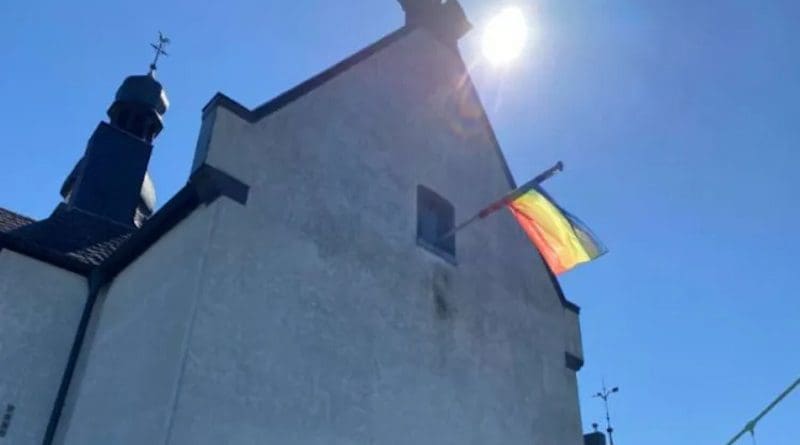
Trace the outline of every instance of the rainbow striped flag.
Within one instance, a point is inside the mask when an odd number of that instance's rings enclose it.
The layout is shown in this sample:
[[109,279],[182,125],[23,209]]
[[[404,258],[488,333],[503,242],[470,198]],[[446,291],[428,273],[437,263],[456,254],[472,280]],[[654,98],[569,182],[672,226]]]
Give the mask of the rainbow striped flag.
[[563,209],[539,187],[534,187],[514,199],[507,202],[507,206],[528,236],[541,253],[551,270],[557,275],[568,271],[578,265],[595,259],[607,252],[605,247],[579,219]]

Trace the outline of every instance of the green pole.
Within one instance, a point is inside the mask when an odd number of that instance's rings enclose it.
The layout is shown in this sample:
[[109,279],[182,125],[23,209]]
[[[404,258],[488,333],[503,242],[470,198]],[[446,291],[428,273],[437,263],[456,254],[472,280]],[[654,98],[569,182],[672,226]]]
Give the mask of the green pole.
[[726,445],[732,445],[739,439],[748,432],[753,434],[758,422],[765,416],[787,396],[798,386],[800,386],[800,377],[793,383],[771,403],[755,418],[747,423],[742,431],[741,431],[729,441]]

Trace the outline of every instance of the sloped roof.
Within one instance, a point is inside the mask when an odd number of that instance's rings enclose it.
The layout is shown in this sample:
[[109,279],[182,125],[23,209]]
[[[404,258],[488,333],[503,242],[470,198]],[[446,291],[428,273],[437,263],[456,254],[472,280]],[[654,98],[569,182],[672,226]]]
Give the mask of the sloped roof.
[[9,233],[12,236],[24,238],[41,246],[71,257],[83,263],[90,265],[99,265],[115,251],[130,235],[134,229],[87,213],[77,209],[71,209],[62,204],[46,219],[23,226]]
[[237,202],[243,203],[247,201],[248,187],[230,176],[205,164],[192,174],[188,183],[139,229],[124,226],[109,220],[60,204],[50,217],[37,221],[0,207],[0,249],[6,248],[74,272],[88,276],[93,271],[97,271],[107,280],[120,271],[201,204],[207,204],[224,195]]
[[32,223],[36,221],[35,220],[0,207],[0,233],[6,233],[17,229]]
[[0,208],[0,235],[6,246],[11,246],[47,259],[59,259],[67,269],[84,273],[90,267],[99,265],[115,251],[130,235],[133,229],[75,209],[70,209],[60,204],[50,217],[37,221]]

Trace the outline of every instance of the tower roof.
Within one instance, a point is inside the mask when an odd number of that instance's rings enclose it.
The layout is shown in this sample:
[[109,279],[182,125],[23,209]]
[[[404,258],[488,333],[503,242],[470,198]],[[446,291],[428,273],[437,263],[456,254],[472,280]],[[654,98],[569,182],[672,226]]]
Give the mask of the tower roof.
[[122,102],[142,105],[155,111],[159,116],[163,116],[167,111],[169,106],[169,102],[162,84],[155,79],[153,71],[149,74],[143,75],[136,75],[127,77],[117,91],[115,98],[115,102]]
[[49,218],[37,221],[2,208],[0,208],[0,247],[7,247],[61,266],[69,270],[82,271],[86,268],[99,265],[127,240],[133,229],[75,209],[69,209],[61,203]]

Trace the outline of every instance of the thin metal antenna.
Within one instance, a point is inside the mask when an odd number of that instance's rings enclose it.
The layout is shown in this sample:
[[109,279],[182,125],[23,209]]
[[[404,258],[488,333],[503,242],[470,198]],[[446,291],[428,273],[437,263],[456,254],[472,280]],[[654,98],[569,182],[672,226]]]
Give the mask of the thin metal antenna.
[[164,35],[160,30],[158,36],[158,43],[151,43],[151,47],[155,50],[155,54],[153,62],[150,65],[150,73],[151,75],[156,71],[157,67],[157,63],[161,55],[168,56],[168,54],[165,49],[167,45],[171,42],[169,38]]
[[608,433],[610,445],[614,445],[613,434],[614,429],[611,425],[610,412],[608,402],[608,398],[613,394],[619,392],[619,387],[614,387],[610,389],[607,389],[604,378],[602,384],[602,391],[595,394],[593,397],[602,399],[604,403],[607,425],[606,433]]

